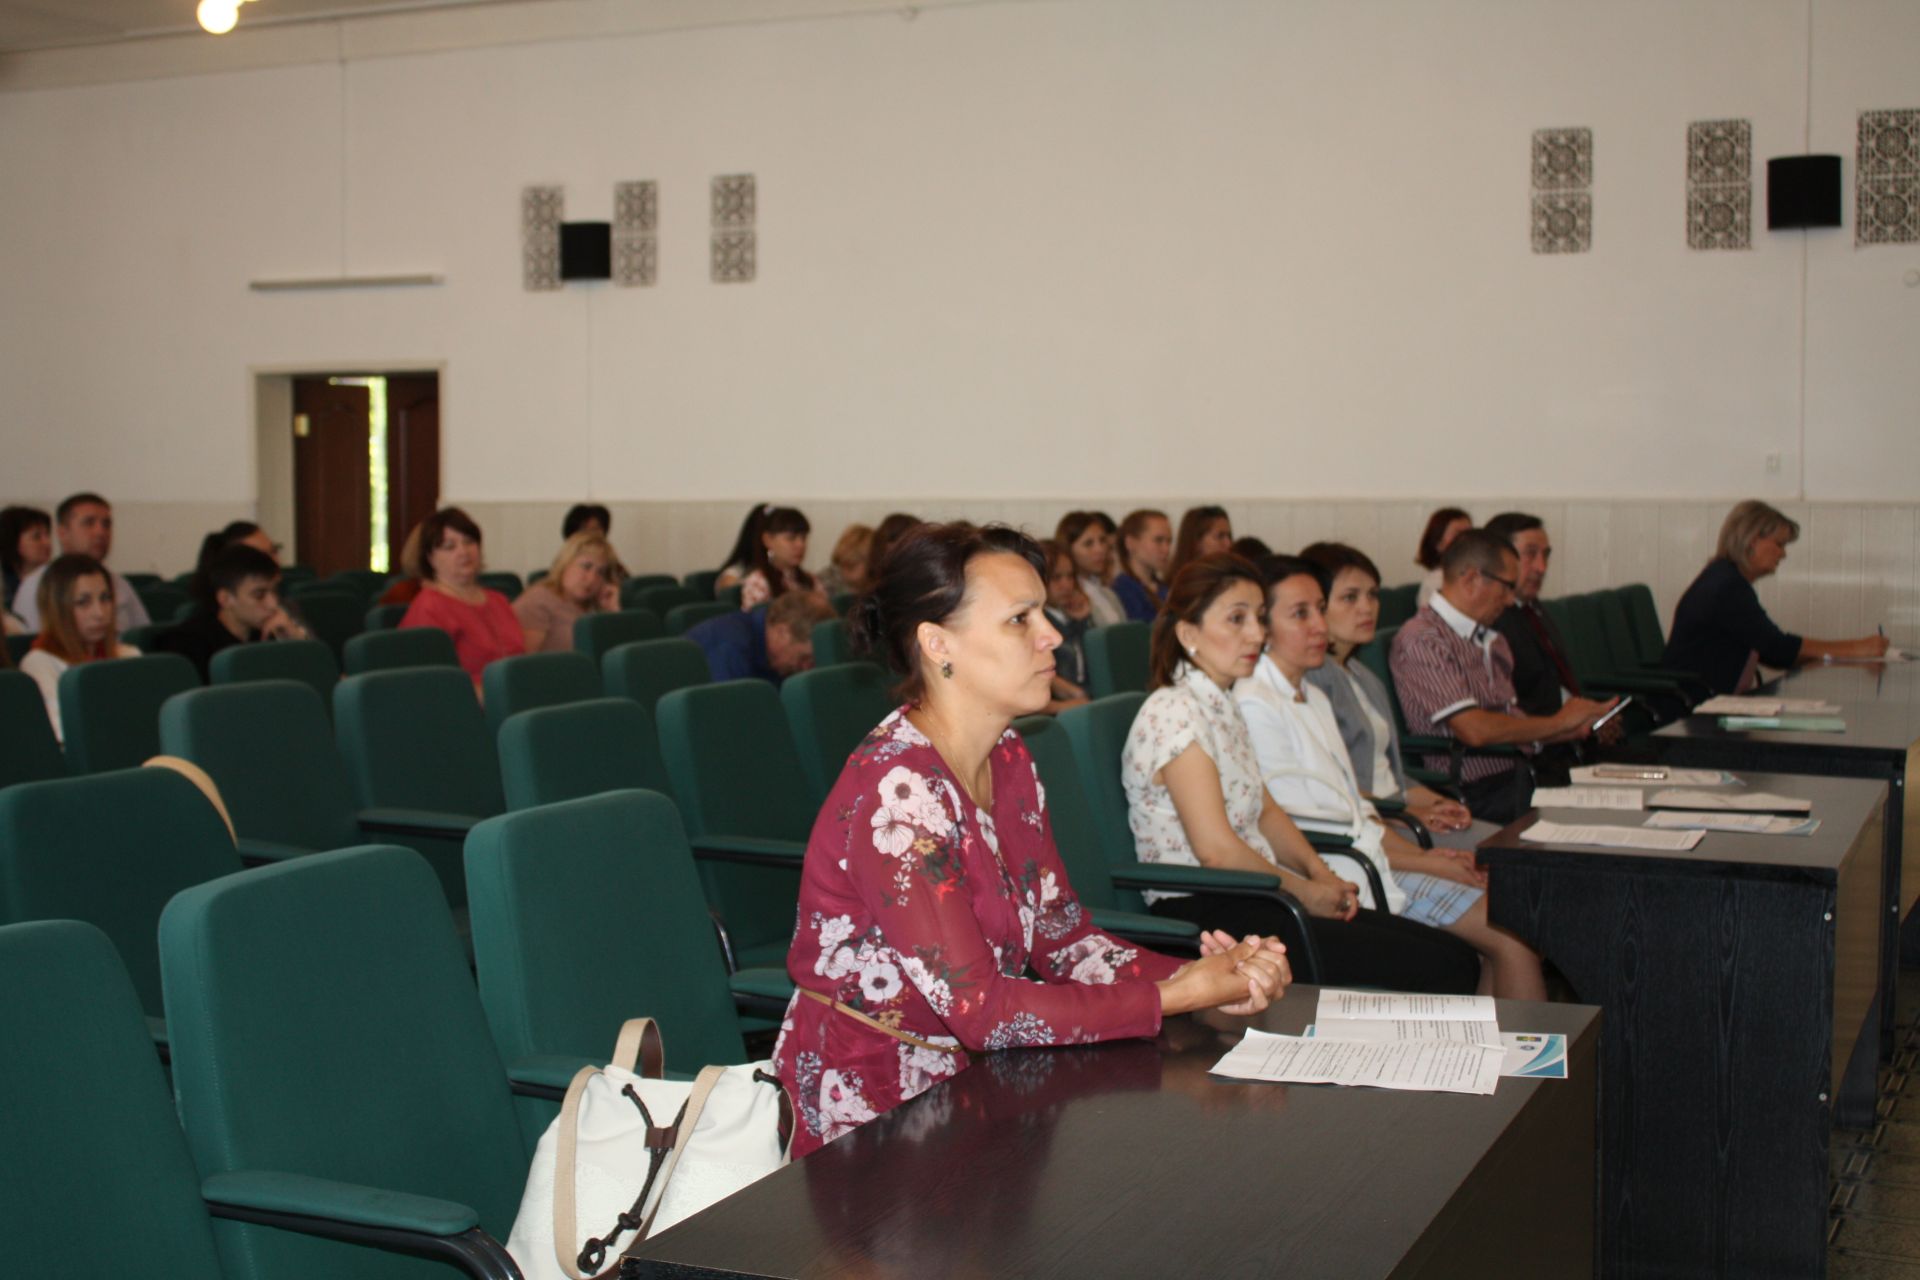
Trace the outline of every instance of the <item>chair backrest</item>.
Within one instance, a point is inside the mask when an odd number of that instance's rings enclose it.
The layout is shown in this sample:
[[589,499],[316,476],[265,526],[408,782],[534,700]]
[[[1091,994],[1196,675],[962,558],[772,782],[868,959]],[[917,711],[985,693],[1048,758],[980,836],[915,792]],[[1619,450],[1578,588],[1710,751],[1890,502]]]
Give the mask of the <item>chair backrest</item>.
[[[120,642],[146,653],[156,653],[160,637],[173,630],[176,624],[168,617],[155,622],[130,628],[120,634]],[[19,637],[31,643],[32,637]],[[16,664],[20,654],[15,654]],[[9,637],[10,642],[15,638]]]
[[1632,673],[1639,665],[1636,640],[1624,596],[1612,589],[1601,589],[1588,596],[1600,625],[1600,634],[1608,660],[1608,668],[1617,673]]
[[739,609],[743,604],[744,587],[742,583],[737,582],[725,587],[715,587],[713,594],[714,600],[732,609]]
[[159,751],[158,716],[161,705],[174,694],[201,686],[198,674],[188,660],[175,654],[168,653],[76,664],[60,674],[58,694],[66,756],[73,773],[92,773],[136,767]]
[[126,581],[137,589],[142,587],[157,585],[162,583],[166,580],[159,574],[148,572],[129,572],[121,575]]
[[81,919],[102,929],[119,950],[146,1013],[157,1019],[163,1010],[154,931],[163,906],[178,890],[240,870],[240,860],[221,816],[192,782],[171,769],[138,768],[83,777],[21,784],[0,791],[0,920],[7,922],[52,919]]
[[1400,628],[1395,626],[1377,628],[1374,639],[1355,651],[1352,660],[1359,661],[1379,678],[1387,692],[1391,713],[1398,736],[1405,739],[1410,733],[1398,695],[1390,663],[1390,656],[1394,640]]
[[508,809],[513,811],[625,789],[667,790],[669,784],[651,712],[628,698],[608,697],[520,712],[507,718],[498,729],[498,742],[503,788]]
[[[370,603],[383,593],[390,579],[390,575],[384,572],[370,569],[348,569],[331,574],[324,582],[315,585],[329,589],[347,591],[360,597],[364,604]],[[283,572],[283,585],[287,582]],[[297,583],[298,587],[306,583]]]
[[1128,732],[1147,696],[1143,693],[1125,691],[1061,712],[1059,723],[1072,745],[1084,795],[1099,835],[1101,851],[1110,865],[1130,864],[1138,860],[1128,818],[1128,805],[1121,779],[1121,764]]
[[[38,634],[30,632],[16,635],[10,634],[5,636],[5,642],[8,655],[15,667],[31,648]],[[132,643],[126,640],[123,635],[123,642]]]
[[1634,647],[1640,665],[1659,666],[1664,664],[1666,642],[1656,602],[1650,587],[1641,583],[1634,583],[1618,589],[1628,613],[1634,636]]
[[192,598],[188,591],[178,586],[161,583],[142,588],[137,586],[135,591],[151,618],[157,621],[172,619],[183,605],[191,605]]
[[695,835],[723,834],[806,841],[817,810],[778,694],[770,683],[754,678],[684,687],[661,696],[655,711],[663,755],[689,831]]
[[511,602],[519,596],[525,587],[519,574],[507,571],[491,571],[478,574],[478,582],[482,587],[499,592]]
[[410,607],[406,602],[395,604],[376,604],[368,609],[363,622],[363,631],[368,632],[396,629]]
[[423,667],[460,667],[450,634],[435,627],[415,627],[404,629],[369,631],[353,636],[346,642],[343,653],[345,674],[351,676],[382,670]]
[[1419,582],[1392,587],[1382,587],[1380,591],[1379,610],[1377,624],[1378,628],[1396,628],[1412,617],[1418,609],[1418,598]]
[[716,601],[680,603],[667,610],[664,621],[665,633],[670,636],[682,635],[691,628],[711,618],[737,612],[737,607]]
[[661,586],[675,586],[680,584],[671,574],[659,573],[634,574],[621,582],[621,597],[623,606],[629,602],[629,597],[649,588]]
[[700,602],[700,597],[686,587],[670,584],[657,584],[632,591],[630,600],[623,596],[623,604],[648,609],[664,617],[669,610],[677,605]]
[[603,684],[608,695],[630,698],[652,714],[660,698],[673,690],[711,682],[711,672],[703,650],[693,642],[675,636],[624,643],[606,652],[602,661]]
[[398,807],[487,817],[504,809],[495,743],[466,674],[457,668],[421,667],[349,676],[336,687],[334,701],[336,736],[358,801],[362,807]]
[[317,851],[358,843],[354,794],[334,741],[327,705],[304,682],[262,680],[189,691],[167,701],[160,714],[160,742],[165,753],[188,759],[208,773],[218,787],[239,837]]
[[628,643],[662,638],[666,634],[663,622],[658,614],[648,609],[629,608],[614,612],[587,613],[573,623],[573,648],[600,663],[613,649]]
[[1082,781],[1074,751],[1067,733],[1052,716],[1036,715],[1017,719],[1012,727],[1021,735],[1038,771],[1052,834],[1071,883],[1082,904],[1091,909],[1140,910],[1138,894],[1116,891],[1109,878],[1110,864],[1103,851],[1102,837]]
[[1150,668],[1151,625],[1144,622],[1122,622],[1093,628],[1085,634],[1083,644],[1088,668],[1089,696],[1098,699],[1124,692],[1143,692],[1147,686]]
[[366,596],[347,589],[317,587],[303,590],[290,598],[290,602],[314,638],[325,642],[336,655],[342,654],[347,641],[363,630],[369,602]]
[[859,592],[844,591],[833,594],[830,598],[830,604],[835,613],[842,618],[846,617],[854,604],[859,598]]
[[850,630],[844,618],[837,617],[816,622],[811,629],[815,667],[820,668],[856,662],[864,662],[885,669],[882,664],[869,655],[856,655],[853,650]]
[[479,993],[500,1054],[509,1062],[533,1055],[566,1055],[605,1061],[622,1021],[643,1014],[659,1020],[671,1070],[693,1071],[706,1064],[746,1061],[724,965],[680,817],[670,799],[653,791],[623,790],[507,814],[476,826],[468,837],[465,857]]
[[210,684],[217,685],[267,679],[297,680],[313,688],[325,706],[330,704],[332,689],[341,675],[339,662],[333,650],[320,640],[286,640],[274,642],[233,645],[214,654],[209,665]]
[[714,598],[714,585],[720,575],[718,570],[701,570],[688,573],[680,580],[682,585],[695,592],[697,598],[704,600]]
[[1586,595],[1582,594],[1541,602],[1557,626],[1565,643],[1567,659],[1579,678],[1586,680],[1599,677],[1609,666],[1603,645],[1597,609]]
[[[529,1160],[506,1079],[446,903],[427,864],[407,849],[363,846],[255,869],[181,892],[158,925],[166,1001],[180,1032],[174,1039],[172,1066],[182,1121],[200,1174],[260,1170],[337,1180],[386,1191],[439,1198],[473,1208],[485,1230],[504,1241],[518,1206]],[[224,1260],[242,1276],[419,1277],[422,1263],[310,1237],[223,1222],[217,1229]]]
[[68,768],[59,743],[53,734],[39,687],[31,677],[14,670],[0,670],[0,725],[6,726],[0,732],[0,788],[19,782],[39,781],[67,776]]
[[816,804],[823,802],[853,749],[895,708],[891,676],[872,664],[861,662],[818,668],[788,677],[780,687],[780,695]]
[[220,1280],[220,1265],[200,1184],[134,989],[111,941],[94,926],[62,919],[0,927],[0,1097],[0,1149],[8,1154],[0,1173],[0,1223],[9,1274],[24,1277],[72,1274],[89,1241],[100,1242],[103,1223],[120,1239],[137,1243],[140,1270],[183,1280]]
[[603,693],[599,664],[589,655],[573,651],[554,651],[513,656],[487,664],[482,673],[483,703],[490,730],[496,733],[507,717],[521,711],[597,698]]

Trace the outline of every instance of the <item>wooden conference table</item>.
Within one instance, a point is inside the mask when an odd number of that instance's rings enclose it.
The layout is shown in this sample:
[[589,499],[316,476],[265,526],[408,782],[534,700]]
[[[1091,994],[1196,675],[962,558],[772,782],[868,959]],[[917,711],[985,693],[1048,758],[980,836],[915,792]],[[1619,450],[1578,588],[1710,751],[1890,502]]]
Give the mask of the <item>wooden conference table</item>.
[[[1872,1017],[1881,930],[1884,781],[1746,774],[1751,787],[1811,799],[1821,827],[1805,838],[1708,832],[1690,852],[1659,852],[1533,843],[1520,836],[1541,814],[1530,812],[1480,846],[1480,860],[1490,873],[1489,916],[1536,947],[1572,984],[1578,999],[1601,1006],[1601,1254],[1607,1276],[1821,1276],[1825,1272],[1829,1137],[1843,1083],[1872,1108],[1876,1043]],[[1555,808],[1545,815],[1557,822],[1636,826],[1641,814]]]
[[1158,1040],[984,1054],[959,1076],[631,1250],[622,1258],[622,1277],[1259,1276],[1367,1278],[1489,1275],[1503,1269],[1552,1278],[1594,1274],[1598,1012],[1583,1006],[1500,1002],[1503,1028],[1567,1034],[1571,1072],[1566,1080],[1502,1079],[1493,1097],[1220,1081],[1207,1072],[1248,1025],[1297,1034],[1313,1017],[1318,990],[1298,985],[1259,1018],[1172,1018]]

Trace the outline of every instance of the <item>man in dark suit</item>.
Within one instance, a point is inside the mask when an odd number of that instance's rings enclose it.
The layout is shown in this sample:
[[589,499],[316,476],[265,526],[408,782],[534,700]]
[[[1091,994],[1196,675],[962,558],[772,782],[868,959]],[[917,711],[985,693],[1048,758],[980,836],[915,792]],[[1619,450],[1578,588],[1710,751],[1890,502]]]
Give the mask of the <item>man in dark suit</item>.
[[[1540,517],[1520,512],[1504,512],[1490,520],[1485,528],[1511,542],[1518,558],[1516,585],[1512,602],[1493,626],[1507,640],[1514,657],[1513,681],[1520,709],[1529,716],[1549,716],[1557,712],[1568,698],[1584,696],[1559,629],[1539,604],[1552,553],[1551,540]],[[1618,718],[1597,731],[1595,738],[1602,744],[1618,741],[1623,732]]]

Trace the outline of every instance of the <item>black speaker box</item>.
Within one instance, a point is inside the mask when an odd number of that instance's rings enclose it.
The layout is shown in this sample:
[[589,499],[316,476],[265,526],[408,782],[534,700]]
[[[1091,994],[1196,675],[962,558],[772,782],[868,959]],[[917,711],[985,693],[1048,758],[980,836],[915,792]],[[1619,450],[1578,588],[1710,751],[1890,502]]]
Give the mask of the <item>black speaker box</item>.
[[567,222],[560,225],[560,277],[564,280],[606,280],[611,278],[611,224],[604,222]]
[[1767,210],[1769,230],[1833,227],[1841,226],[1841,157],[1837,155],[1807,155],[1769,159],[1768,166]]

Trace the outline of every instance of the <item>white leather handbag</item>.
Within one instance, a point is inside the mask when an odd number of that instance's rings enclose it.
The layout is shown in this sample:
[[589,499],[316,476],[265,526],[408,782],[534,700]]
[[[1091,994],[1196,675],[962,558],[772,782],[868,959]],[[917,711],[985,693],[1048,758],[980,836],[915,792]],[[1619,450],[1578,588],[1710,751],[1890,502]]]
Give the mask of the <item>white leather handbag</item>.
[[704,1068],[693,1082],[662,1080],[664,1054],[660,1033],[652,1018],[638,1018],[623,1024],[610,1065],[582,1068],[572,1079],[560,1114],[540,1139],[507,1248],[527,1280],[592,1280],[616,1274],[622,1250],[737,1191],[787,1163],[791,1144],[791,1109],[767,1062]]

